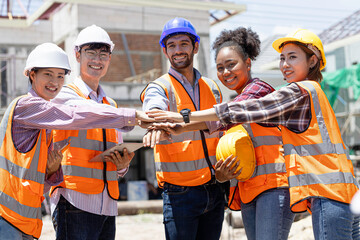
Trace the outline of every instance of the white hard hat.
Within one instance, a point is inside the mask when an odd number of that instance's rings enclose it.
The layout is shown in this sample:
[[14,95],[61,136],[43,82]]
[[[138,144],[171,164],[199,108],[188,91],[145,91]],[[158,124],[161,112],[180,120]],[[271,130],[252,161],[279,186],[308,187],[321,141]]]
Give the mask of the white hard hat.
[[51,43],[44,43],[37,46],[29,55],[26,62],[26,65],[24,69],[24,75],[29,76],[31,69],[36,68],[59,68],[67,70],[68,75],[71,70],[67,54],[59,47],[55,44]]
[[79,48],[83,45],[93,43],[101,43],[105,44],[109,46],[111,53],[113,50],[115,45],[114,44],[111,40],[107,32],[102,28],[95,25],[92,25],[85,28],[79,33],[77,38],[75,42],[75,51],[79,51]]

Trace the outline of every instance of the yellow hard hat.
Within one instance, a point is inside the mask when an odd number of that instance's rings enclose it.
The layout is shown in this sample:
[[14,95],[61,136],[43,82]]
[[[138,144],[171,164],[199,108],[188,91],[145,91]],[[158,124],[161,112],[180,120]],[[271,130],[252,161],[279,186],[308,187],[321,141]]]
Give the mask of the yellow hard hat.
[[252,176],[255,169],[256,162],[255,155],[255,151],[250,137],[245,129],[240,125],[237,126],[232,128],[227,131],[225,135],[221,137],[217,146],[216,153],[216,158],[219,162],[220,159],[226,160],[225,159],[232,154],[234,157],[237,156],[237,161],[241,161],[236,171],[242,170],[241,174],[236,178],[240,181],[246,181]]
[[309,49],[313,51],[315,55],[319,58],[320,62],[320,70],[322,70],[326,65],[326,60],[322,43],[320,39],[317,35],[310,31],[305,29],[298,29],[293,32],[289,33],[286,37],[280,38],[274,41],[272,45],[275,50],[280,53],[284,43],[287,42],[299,42],[305,44]]

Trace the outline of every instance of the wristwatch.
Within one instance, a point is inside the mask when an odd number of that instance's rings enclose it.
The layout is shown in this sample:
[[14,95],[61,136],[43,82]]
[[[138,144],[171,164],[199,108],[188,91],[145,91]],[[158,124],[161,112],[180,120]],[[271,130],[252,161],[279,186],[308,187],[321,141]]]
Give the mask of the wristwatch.
[[180,112],[180,113],[183,117],[183,119],[185,123],[189,123],[190,121],[189,115],[191,111],[190,109],[186,108],[184,110],[183,108]]

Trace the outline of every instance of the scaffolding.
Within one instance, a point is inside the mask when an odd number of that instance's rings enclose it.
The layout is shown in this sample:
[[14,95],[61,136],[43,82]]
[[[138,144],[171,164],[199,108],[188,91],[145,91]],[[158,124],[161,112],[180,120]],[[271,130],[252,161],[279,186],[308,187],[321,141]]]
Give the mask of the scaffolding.
[[17,88],[16,83],[16,65],[17,59],[15,55],[4,54],[0,54],[0,104],[1,108],[6,108],[9,103],[16,97],[17,90],[15,89]]

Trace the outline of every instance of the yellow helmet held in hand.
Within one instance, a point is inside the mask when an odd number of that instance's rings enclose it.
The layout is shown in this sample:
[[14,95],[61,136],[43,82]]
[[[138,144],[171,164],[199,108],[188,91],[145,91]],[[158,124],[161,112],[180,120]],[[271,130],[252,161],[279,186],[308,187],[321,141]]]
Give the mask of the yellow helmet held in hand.
[[305,44],[309,49],[313,51],[320,61],[320,70],[322,70],[326,65],[326,60],[322,42],[318,36],[312,32],[308,30],[304,29],[298,29],[293,32],[289,33],[286,37],[280,38],[274,41],[272,45],[275,50],[280,53],[284,43],[289,42],[299,42]]
[[255,168],[256,163],[255,152],[251,139],[246,130],[240,125],[238,125],[228,130],[225,135],[221,137],[217,146],[216,153],[216,158],[218,162],[221,159],[225,160],[229,156],[232,154],[234,157],[237,156],[237,161],[241,161],[236,171],[237,173],[241,168],[241,174],[236,179],[240,181],[245,181],[249,179],[253,175]]

